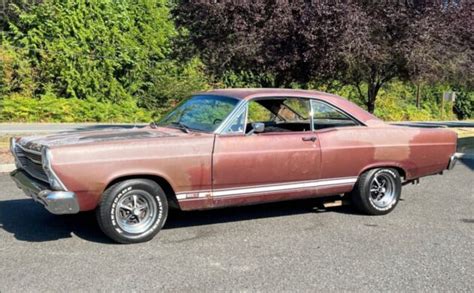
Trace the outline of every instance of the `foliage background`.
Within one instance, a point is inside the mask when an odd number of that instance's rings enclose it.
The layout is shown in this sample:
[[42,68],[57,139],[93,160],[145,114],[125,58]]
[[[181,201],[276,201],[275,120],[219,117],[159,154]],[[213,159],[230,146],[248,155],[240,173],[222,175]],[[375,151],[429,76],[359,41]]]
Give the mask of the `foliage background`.
[[[278,30],[282,25],[293,26],[291,19],[282,24],[278,18],[273,19],[268,34],[276,38],[279,47],[272,47],[271,60],[276,60],[276,54],[283,54],[283,61],[274,67],[256,62],[253,55],[261,32],[252,28],[262,24],[263,7],[256,1],[254,6],[231,3],[202,6],[186,2],[162,0],[88,0],[66,1],[57,0],[29,1],[7,1],[0,20],[0,122],[146,122],[155,119],[193,92],[219,87],[288,87],[323,90],[343,96],[366,108],[367,102],[358,90],[369,92],[370,81],[360,81],[357,88],[343,76],[321,76],[303,75],[294,68],[306,68],[297,47],[286,46],[288,38],[293,37],[294,33]],[[474,115],[474,97],[471,85],[455,81],[463,78],[437,78],[409,79],[400,74],[381,86],[375,102],[375,114],[385,120],[401,120],[472,119]],[[309,63],[324,60],[321,65],[336,68],[339,61],[327,57],[334,53],[328,40],[338,36],[336,31],[324,31],[319,22],[309,27],[304,37],[311,39],[312,33],[329,44],[323,50],[313,51]],[[455,90],[458,94],[455,106],[446,102],[445,109],[439,109],[443,92]],[[288,7],[281,5],[274,10],[275,16],[282,17],[289,13]],[[340,18],[332,18],[332,27],[348,25]],[[342,18],[343,8],[330,6],[335,15]],[[192,23],[183,19],[189,11],[196,13]],[[426,72],[432,73],[434,69],[416,68],[419,77]],[[417,88],[422,102],[420,108],[416,107]],[[246,17],[254,22],[235,27],[235,23],[241,24]],[[321,22],[329,16],[324,14],[316,15]],[[299,9],[297,16],[305,16],[306,10]],[[238,40],[244,41],[245,51],[239,46]],[[222,59],[232,57],[228,64]],[[225,22],[233,25],[228,27],[221,25]],[[344,55],[349,57],[360,58],[355,55]],[[316,69],[307,67],[308,72]],[[473,31],[468,25],[468,33]],[[472,68],[466,71],[469,76]]]

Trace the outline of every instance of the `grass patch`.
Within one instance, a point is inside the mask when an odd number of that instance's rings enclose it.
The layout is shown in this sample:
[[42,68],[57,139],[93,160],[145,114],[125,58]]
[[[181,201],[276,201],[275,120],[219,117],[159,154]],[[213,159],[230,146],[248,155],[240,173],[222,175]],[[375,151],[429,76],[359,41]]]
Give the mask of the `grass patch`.
[[469,154],[474,154],[474,128],[452,128],[458,135],[458,139],[457,152]]
[[470,137],[474,137],[474,128],[450,128],[453,130],[457,133],[459,138]]
[[9,146],[9,136],[0,136],[0,149],[3,148],[8,148]]

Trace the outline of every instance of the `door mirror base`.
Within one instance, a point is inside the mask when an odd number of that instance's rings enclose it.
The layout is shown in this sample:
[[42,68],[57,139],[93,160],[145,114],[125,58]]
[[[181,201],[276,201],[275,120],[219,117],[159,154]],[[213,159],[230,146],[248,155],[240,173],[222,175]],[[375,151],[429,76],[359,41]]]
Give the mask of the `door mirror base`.
[[261,122],[254,122],[256,123],[252,123],[252,130],[246,135],[251,135],[255,133],[263,133],[265,129],[265,124]]

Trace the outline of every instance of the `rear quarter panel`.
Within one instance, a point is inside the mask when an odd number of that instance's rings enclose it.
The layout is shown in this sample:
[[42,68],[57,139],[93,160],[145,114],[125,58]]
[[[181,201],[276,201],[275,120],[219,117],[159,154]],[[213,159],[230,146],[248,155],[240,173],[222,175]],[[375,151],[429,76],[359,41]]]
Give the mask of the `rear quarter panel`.
[[397,167],[403,170],[406,180],[417,178],[424,176],[438,173],[446,168],[450,157],[456,150],[457,135],[453,132],[443,129],[427,129],[403,127],[386,125],[378,127],[371,127],[363,126],[329,129],[318,131],[321,148],[321,172],[322,178],[328,178],[348,176],[358,176],[366,170],[374,167],[387,166]]

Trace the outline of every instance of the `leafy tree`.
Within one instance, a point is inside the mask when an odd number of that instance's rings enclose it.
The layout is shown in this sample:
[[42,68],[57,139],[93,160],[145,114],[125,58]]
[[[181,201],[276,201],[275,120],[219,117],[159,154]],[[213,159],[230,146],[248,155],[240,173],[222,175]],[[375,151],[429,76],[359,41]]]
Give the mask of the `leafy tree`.
[[407,52],[407,67],[409,71],[409,80],[413,82],[417,87],[417,106],[420,107],[420,93],[424,84],[432,87],[441,84],[459,85],[472,90],[473,86],[473,53],[472,48],[468,45],[473,43],[473,29],[474,21],[470,11],[473,7],[472,3],[465,1],[443,1],[442,9],[437,6],[418,6],[423,12],[424,17],[417,22],[415,42],[416,40],[416,45],[411,47]]
[[216,1],[181,2],[174,11],[178,25],[189,30],[188,38],[191,44],[190,52],[199,54],[211,73],[219,77],[226,76],[227,72],[251,72],[256,76],[270,74],[274,85],[288,87],[297,83],[304,86],[311,81],[341,81],[357,88],[360,96],[370,112],[374,111],[376,98],[381,87],[392,80],[428,80],[430,76],[442,80],[452,79],[462,66],[472,71],[472,20],[469,16],[474,3],[467,1],[456,1],[451,4],[429,1],[379,1],[357,0],[335,1],[271,1],[257,0],[253,1]]
[[187,39],[191,45],[186,52],[192,56],[198,54],[208,67],[210,73],[218,77],[228,78],[238,74],[244,73],[246,77],[251,76],[262,82],[261,86],[288,86],[294,82],[307,83],[316,76],[327,76],[338,62],[336,55],[331,54],[336,48],[343,31],[343,27],[348,28],[349,24],[345,22],[345,14],[348,8],[342,3],[320,3],[317,8],[306,1],[273,1],[258,0],[254,1],[224,1],[220,2],[208,1],[190,2],[184,1],[174,9],[177,25],[188,30]]

